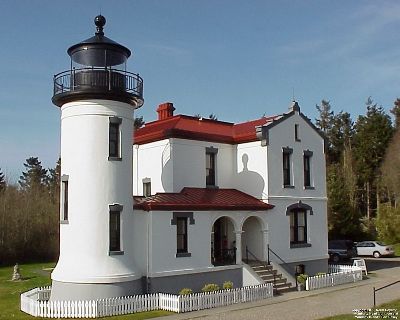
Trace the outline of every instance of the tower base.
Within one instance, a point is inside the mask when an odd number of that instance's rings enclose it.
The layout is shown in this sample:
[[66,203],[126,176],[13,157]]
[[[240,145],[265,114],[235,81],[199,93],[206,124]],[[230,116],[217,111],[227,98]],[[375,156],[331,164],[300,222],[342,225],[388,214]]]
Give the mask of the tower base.
[[52,280],[52,287],[50,299],[52,301],[95,300],[95,299],[112,298],[140,294],[144,293],[143,287],[145,283],[141,278],[133,281],[112,283],[81,283],[63,282]]

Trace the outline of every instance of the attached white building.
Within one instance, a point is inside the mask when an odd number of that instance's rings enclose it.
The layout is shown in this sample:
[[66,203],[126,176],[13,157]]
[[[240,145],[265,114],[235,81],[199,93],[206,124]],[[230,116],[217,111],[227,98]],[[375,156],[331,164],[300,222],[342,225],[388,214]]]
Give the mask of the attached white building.
[[327,224],[324,140],[316,128],[300,111],[298,104],[294,101],[287,113],[236,124],[175,114],[172,103],[161,104],[158,109],[158,119],[133,132],[133,110],[143,105],[143,80],[138,75],[126,71],[126,63],[131,53],[129,49],[104,36],[105,18],[101,15],[94,18],[97,30],[94,36],[69,48],[71,60],[70,69],[55,75],[53,103],[61,109],[61,156],[60,257],[52,276],[51,300],[76,300],[111,297],[158,291],[175,293],[186,286],[196,291],[206,284],[232,281],[236,287],[261,281],[244,262],[250,260],[270,261],[288,277],[294,276],[295,267],[303,265],[308,274],[327,271]]
[[[165,290],[176,291],[185,285],[197,289],[206,282],[218,279],[232,280],[237,286],[243,284],[242,259],[271,260],[285,268],[287,273],[294,275],[296,266],[302,264],[306,273],[327,272],[327,226],[324,139],[312,123],[301,113],[297,102],[293,102],[288,113],[237,124],[173,114],[174,108],[171,103],[161,104],[158,109],[158,120],[148,123],[134,133],[133,160],[133,193],[143,197],[135,197],[134,216],[142,223],[133,223],[143,232],[147,229],[147,247],[139,249],[146,257],[135,262],[146,275],[150,291]],[[137,229],[137,245],[143,236]],[[247,197],[242,199],[237,193]]]

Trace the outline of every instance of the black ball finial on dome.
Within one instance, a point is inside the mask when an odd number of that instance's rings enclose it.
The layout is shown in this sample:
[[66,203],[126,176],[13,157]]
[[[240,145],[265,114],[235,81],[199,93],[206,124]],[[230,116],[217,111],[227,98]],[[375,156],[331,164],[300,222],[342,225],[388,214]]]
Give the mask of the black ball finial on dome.
[[96,30],[96,35],[104,35],[103,28],[106,23],[106,18],[100,14],[101,15],[96,16],[94,20],[95,26],[96,24],[97,32]]

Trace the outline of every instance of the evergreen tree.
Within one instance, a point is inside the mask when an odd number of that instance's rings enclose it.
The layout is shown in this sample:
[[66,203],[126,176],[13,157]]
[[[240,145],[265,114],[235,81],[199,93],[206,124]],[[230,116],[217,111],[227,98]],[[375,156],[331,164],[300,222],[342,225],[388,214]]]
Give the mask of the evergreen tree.
[[355,124],[354,147],[354,153],[356,160],[356,169],[358,176],[358,186],[363,190],[360,209],[365,212],[368,220],[372,217],[372,210],[375,210],[377,205],[376,197],[377,193],[377,186],[378,170],[384,157],[385,151],[392,137],[393,131],[390,117],[385,112],[383,108],[374,103],[369,97],[366,103],[367,111],[365,116],[360,116]]
[[35,189],[40,188],[46,185],[47,181],[47,170],[43,168],[40,162],[37,157],[31,157],[25,160],[27,162],[23,164],[26,169],[26,171],[22,173],[22,176],[20,176],[19,183],[22,189],[26,191]]
[[134,130],[135,130],[139,129],[145,125],[145,121],[143,120],[143,116],[139,117],[135,117],[134,120]]
[[61,174],[61,158],[59,158],[54,169],[49,169],[49,174],[47,183],[48,185],[50,196],[53,202],[57,201],[59,197],[59,193]]
[[6,187],[6,183],[4,174],[1,170],[1,167],[0,169],[0,192],[4,190]]
[[394,103],[394,107],[389,111],[394,115],[395,119],[395,128],[399,128],[400,126],[400,100],[398,97]]
[[326,100],[322,100],[321,102],[321,106],[317,105],[316,106],[317,109],[319,113],[319,119],[316,119],[316,126],[326,135],[329,133],[332,127],[332,122],[334,114],[333,110],[332,112],[330,102]]

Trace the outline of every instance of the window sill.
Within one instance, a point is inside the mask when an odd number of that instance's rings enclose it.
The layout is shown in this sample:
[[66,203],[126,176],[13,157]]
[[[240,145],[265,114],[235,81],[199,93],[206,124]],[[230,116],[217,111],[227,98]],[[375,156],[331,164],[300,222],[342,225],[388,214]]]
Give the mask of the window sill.
[[67,220],[60,220],[60,224],[69,224],[69,221]]
[[181,252],[183,253],[176,253],[176,258],[185,257],[191,257],[191,253],[185,252]]
[[113,157],[109,156],[108,159],[110,161],[122,161],[122,158],[120,157]]
[[219,187],[215,185],[206,185],[206,188],[211,189],[219,189]]
[[311,247],[311,244],[309,243],[291,243],[290,246],[291,250],[293,248],[300,248]]
[[304,186],[304,189],[307,190],[315,190],[315,187],[311,186]]
[[124,255],[124,251],[109,251],[109,256],[118,255]]
[[294,189],[296,187],[292,185],[283,185],[283,188],[292,189]]

